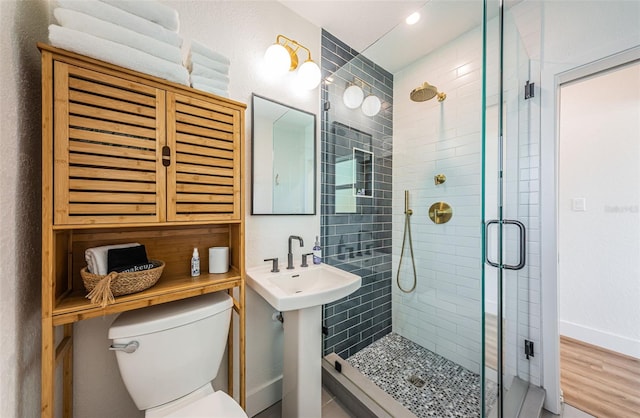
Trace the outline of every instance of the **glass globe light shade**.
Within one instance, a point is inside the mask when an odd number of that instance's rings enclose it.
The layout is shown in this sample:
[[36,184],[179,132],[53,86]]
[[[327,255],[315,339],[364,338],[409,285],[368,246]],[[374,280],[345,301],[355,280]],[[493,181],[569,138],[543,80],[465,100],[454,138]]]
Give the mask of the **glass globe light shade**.
[[321,73],[320,69],[316,63],[311,60],[306,60],[299,68],[297,74],[298,79],[300,87],[306,90],[311,90],[315,88],[319,85],[321,78]]
[[278,76],[286,74],[290,70],[291,62],[291,58],[289,53],[283,45],[277,43],[270,46],[266,51],[264,57],[266,65],[269,71],[274,75],[278,75]]
[[362,104],[362,111],[365,115],[370,117],[376,115],[380,111],[381,107],[381,101],[377,96],[373,95],[368,95],[364,100]]
[[364,96],[364,92],[360,87],[356,85],[352,85],[345,90],[343,96],[343,101],[346,107],[350,109],[356,109],[362,104]]

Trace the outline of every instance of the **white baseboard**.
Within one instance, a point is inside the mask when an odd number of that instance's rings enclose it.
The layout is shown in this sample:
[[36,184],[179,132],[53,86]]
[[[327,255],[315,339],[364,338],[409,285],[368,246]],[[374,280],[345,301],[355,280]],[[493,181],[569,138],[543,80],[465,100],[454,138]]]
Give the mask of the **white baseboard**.
[[627,355],[636,358],[640,358],[640,341],[626,337],[587,327],[583,325],[561,320],[559,322],[559,334],[613,351]]
[[485,313],[496,315],[498,310],[497,307],[497,302],[489,300],[485,300]]
[[252,417],[267,408],[274,404],[282,399],[282,376],[279,376],[263,384],[256,388],[247,391],[246,404],[246,411],[248,416]]

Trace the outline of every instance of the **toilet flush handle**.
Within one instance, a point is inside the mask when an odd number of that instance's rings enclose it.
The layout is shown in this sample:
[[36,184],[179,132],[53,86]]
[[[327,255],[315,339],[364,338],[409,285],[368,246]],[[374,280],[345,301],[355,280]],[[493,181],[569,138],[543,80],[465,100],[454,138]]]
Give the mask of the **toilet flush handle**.
[[114,351],[123,351],[127,353],[132,353],[136,351],[139,347],[139,343],[136,341],[132,341],[126,344],[114,344],[110,345],[109,350]]

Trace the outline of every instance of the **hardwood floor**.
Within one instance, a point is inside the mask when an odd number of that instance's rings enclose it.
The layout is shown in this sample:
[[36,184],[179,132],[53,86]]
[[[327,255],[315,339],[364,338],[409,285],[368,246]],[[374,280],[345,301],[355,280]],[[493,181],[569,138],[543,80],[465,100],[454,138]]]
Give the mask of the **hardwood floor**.
[[[485,366],[493,370],[497,370],[497,318],[495,314],[485,313]],[[505,336],[503,333],[503,348],[505,341]],[[506,355],[503,351],[503,360]],[[505,324],[503,319],[503,328]]]
[[561,384],[565,403],[569,404],[598,418],[640,418],[640,360],[585,343],[565,336],[560,336]]
[[493,370],[497,370],[497,318],[494,314],[485,313],[485,366]]

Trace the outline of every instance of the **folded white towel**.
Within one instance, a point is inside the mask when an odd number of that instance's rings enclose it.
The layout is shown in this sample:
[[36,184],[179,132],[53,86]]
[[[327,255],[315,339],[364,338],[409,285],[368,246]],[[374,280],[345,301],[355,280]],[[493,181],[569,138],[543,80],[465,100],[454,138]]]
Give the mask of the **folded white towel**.
[[229,66],[230,62],[229,58],[209,48],[203,44],[195,40],[191,40],[191,50],[195,53],[197,53],[214,61],[216,61]]
[[229,65],[221,63],[217,61],[212,60],[204,56],[192,51],[191,56],[191,61],[192,65],[199,64],[213,70],[215,70],[228,76],[229,70]]
[[168,44],[131,30],[77,11],[57,7],[54,11],[54,15],[56,19],[61,26],[96,36],[97,37],[125,45],[177,64],[181,64],[182,60],[181,49],[173,45]]
[[108,253],[109,249],[124,248],[134,247],[140,245],[139,243],[128,243],[126,244],[120,244],[88,248],[85,252],[85,258],[89,272],[100,275],[104,275],[108,274]]
[[229,97],[228,91],[226,90],[220,89],[210,85],[203,83],[195,83],[191,86],[194,88],[220,96],[225,97]]
[[74,10],[115,24],[180,48],[183,41],[182,37],[175,32],[169,30],[156,23],[150,21],[110,5],[97,0],[56,0],[59,6],[68,9]]
[[197,75],[191,75],[190,79],[192,84],[205,84],[218,89],[227,91],[229,83],[228,80],[215,79]]
[[170,7],[153,0],[137,0],[133,1],[111,0],[101,0],[104,2],[138,16],[151,21],[160,25],[171,31],[177,32],[179,28],[179,19],[178,12],[174,9]]
[[222,73],[216,70],[207,67],[201,64],[193,63],[191,70],[191,75],[201,76],[207,78],[229,83],[229,78],[228,74]]
[[49,38],[52,45],[114,64],[182,84],[189,85],[189,75],[187,70],[181,65],[167,61],[130,47],[75,30],[54,25],[49,25]]

